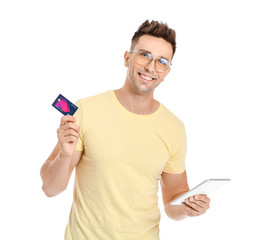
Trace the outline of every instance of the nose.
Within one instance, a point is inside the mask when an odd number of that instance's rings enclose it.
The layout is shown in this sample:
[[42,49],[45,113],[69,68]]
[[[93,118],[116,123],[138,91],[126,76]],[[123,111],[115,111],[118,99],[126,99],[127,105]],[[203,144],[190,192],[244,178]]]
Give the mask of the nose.
[[152,60],[145,66],[146,67],[144,68],[150,72],[155,72],[156,71],[155,66],[155,60],[154,59],[150,59]]

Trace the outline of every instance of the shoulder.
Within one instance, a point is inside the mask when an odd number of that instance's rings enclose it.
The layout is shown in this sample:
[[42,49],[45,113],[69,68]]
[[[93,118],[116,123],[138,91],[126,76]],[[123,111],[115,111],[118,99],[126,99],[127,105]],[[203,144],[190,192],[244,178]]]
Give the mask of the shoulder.
[[97,104],[105,103],[107,100],[110,94],[110,90],[103,92],[89,96],[82,98],[81,98],[76,101],[80,103],[78,104],[80,104],[84,107],[85,107],[92,104],[94,105]]
[[82,113],[85,118],[89,118],[90,115],[90,119],[93,119],[103,115],[107,110],[108,106],[108,104],[110,101],[110,90],[108,91],[103,92],[93,95],[78,99],[75,104],[80,108]]
[[172,128],[174,127],[178,129],[179,130],[184,129],[185,127],[183,121],[176,115],[163,104],[162,103],[163,113],[163,117],[165,122],[168,122]]

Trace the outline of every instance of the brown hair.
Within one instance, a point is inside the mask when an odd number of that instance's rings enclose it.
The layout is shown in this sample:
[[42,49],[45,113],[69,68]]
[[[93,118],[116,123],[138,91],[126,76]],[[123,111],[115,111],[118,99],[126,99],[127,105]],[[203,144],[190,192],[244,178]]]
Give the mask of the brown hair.
[[170,28],[169,28],[167,24],[160,23],[157,21],[152,20],[150,24],[148,20],[146,20],[138,29],[134,34],[132,38],[131,50],[132,49],[133,49],[136,44],[141,36],[144,35],[148,35],[160,38],[162,38],[168,42],[172,45],[173,52],[173,56],[174,55],[176,48],[176,34],[174,30]]

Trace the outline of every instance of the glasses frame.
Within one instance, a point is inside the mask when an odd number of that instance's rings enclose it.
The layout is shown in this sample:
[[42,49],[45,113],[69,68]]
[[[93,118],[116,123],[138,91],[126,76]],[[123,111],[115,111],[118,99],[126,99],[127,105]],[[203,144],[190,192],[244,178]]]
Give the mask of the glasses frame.
[[[160,57],[153,57],[151,53],[148,52],[150,51],[142,50],[129,50],[129,52],[139,53],[142,52],[146,52],[151,55],[151,58],[149,62],[145,65],[143,66],[146,66],[151,63],[152,59],[155,63],[155,68],[157,72],[164,72],[171,67],[172,64],[173,63],[164,58]],[[168,64],[167,68],[163,71],[158,71],[156,68],[156,60],[157,60],[159,59],[163,59],[167,61],[168,63]]]

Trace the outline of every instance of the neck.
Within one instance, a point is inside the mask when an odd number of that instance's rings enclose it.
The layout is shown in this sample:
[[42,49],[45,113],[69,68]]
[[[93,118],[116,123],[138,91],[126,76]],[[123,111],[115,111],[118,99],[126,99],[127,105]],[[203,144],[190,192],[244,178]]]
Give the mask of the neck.
[[131,89],[124,86],[122,88],[115,90],[114,91],[117,98],[122,105],[129,111],[138,114],[147,115],[145,114],[150,114],[156,111],[159,107],[160,103],[153,98],[153,92],[148,94],[144,94],[136,92]]

